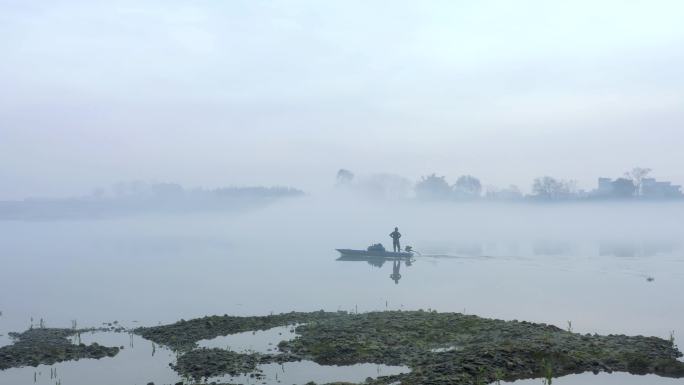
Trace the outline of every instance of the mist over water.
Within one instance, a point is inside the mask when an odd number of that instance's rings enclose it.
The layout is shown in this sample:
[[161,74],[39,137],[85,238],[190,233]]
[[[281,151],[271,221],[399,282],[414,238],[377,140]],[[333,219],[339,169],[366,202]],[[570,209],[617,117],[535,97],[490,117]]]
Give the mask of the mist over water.
[[[2,292],[3,322],[14,320],[14,328],[27,326],[27,317],[44,318],[53,325],[68,323],[72,319],[96,322],[117,319],[135,319],[147,324],[209,314],[260,314],[294,310],[381,309],[387,300],[393,307],[442,309],[511,318],[542,320],[561,324],[578,317],[592,317],[591,312],[577,310],[573,316],[567,307],[574,302],[603,307],[615,305],[623,312],[634,311],[630,303],[650,297],[644,305],[659,303],[666,307],[672,296],[653,296],[652,290],[678,288],[684,254],[681,249],[683,204],[671,203],[635,205],[617,204],[431,204],[374,201],[345,197],[305,197],[237,215],[214,214],[146,216],[101,220],[36,222],[0,221],[2,242],[2,283],[13,290]],[[403,278],[397,286],[388,277],[387,265],[378,269],[364,263],[336,262],[335,248],[363,248],[379,241],[391,246],[388,234],[397,225],[405,236],[401,240],[423,254],[412,267],[404,267]],[[647,311],[638,313],[640,318],[663,318]],[[514,292],[506,289],[507,285],[518,287]],[[608,322],[601,330],[611,330]],[[602,274],[612,278],[600,281]],[[657,279],[649,284],[647,276]]]
[[[164,324],[209,315],[262,315],[291,311],[428,309],[550,324],[582,333],[646,335],[681,341],[684,330],[684,202],[683,185],[684,101],[684,2],[674,0],[549,2],[540,0],[471,2],[394,2],[390,5],[365,1],[194,1],[0,0],[0,109],[0,347],[14,342],[8,335],[43,323],[49,327],[95,327],[115,321],[127,328]],[[105,332],[89,337],[105,344],[131,343],[131,349],[111,359],[57,363],[64,385],[176,384],[180,376],[167,366],[176,354],[139,336]],[[288,376],[273,377],[283,367],[269,367],[268,384],[300,382],[312,371],[320,381],[361,381],[384,370],[398,372],[407,368],[364,364],[355,368],[333,368],[306,362],[290,365]],[[338,248],[363,250],[378,242],[391,249],[390,232],[396,227],[416,253],[415,260],[339,260]],[[558,384],[618,383],[643,385],[681,383],[681,379],[602,374],[565,377]],[[53,385],[53,378],[36,377],[33,366],[0,371],[0,385]]]
[[[0,221],[0,279],[3,289],[0,293],[0,334],[24,330],[41,318],[48,326],[68,327],[72,319],[86,327],[116,320],[127,327],[148,326],[212,314],[255,315],[294,311],[329,310],[366,311],[392,309],[430,309],[465,313],[510,320],[514,319],[548,323],[586,333],[655,335],[663,338],[680,329],[684,313],[678,297],[684,288],[684,254],[682,246],[684,203],[656,203],[431,203],[401,200],[372,200],[345,193],[287,199],[263,208],[234,212],[151,215],[92,220]],[[337,261],[336,248],[363,248],[378,241],[391,246],[389,232],[397,225],[403,234],[402,241],[421,253],[410,266],[400,262],[396,283],[392,262],[374,265],[364,261]]]

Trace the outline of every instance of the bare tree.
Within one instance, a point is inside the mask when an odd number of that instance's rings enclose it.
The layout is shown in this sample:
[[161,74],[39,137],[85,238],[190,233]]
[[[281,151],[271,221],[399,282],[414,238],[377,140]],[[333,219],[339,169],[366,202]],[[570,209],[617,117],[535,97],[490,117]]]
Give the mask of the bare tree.
[[336,179],[338,184],[341,185],[351,183],[354,178],[354,174],[350,171],[346,169],[340,169],[337,173]]
[[653,170],[649,168],[634,167],[631,171],[625,172],[624,177],[632,181],[635,187],[635,195],[641,196],[643,192],[643,181],[650,173]]
[[548,176],[543,176],[545,177],[536,178],[533,183],[532,190],[535,196],[542,199],[553,200],[571,197],[575,190],[576,182],[572,180],[561,180]]

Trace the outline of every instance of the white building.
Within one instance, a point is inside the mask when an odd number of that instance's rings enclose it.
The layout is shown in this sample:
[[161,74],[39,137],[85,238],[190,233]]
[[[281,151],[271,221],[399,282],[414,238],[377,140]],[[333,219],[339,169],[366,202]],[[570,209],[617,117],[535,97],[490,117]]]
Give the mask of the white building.
[[672,184],[671,182],[660,182],[653,178],[645,178],[642,180],[641,191],[641,196],[645,198],[657,199],[674,198],[679,198],[684,196],[681,191],[681,186]]
[[599,179],[598,177],[598,188],[594,191],[594,195],[599,196],[611,196],[614,190],[613,182],[611,178],[600,177]]

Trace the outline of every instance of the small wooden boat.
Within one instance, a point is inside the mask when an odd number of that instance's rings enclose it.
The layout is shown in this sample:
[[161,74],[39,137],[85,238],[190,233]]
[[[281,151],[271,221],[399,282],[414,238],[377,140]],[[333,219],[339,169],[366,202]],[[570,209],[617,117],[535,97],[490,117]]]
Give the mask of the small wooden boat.
[[398,258],[403,259],[412,258],[414,255],[414,253],[410,251],[396,252],[387,251],[380,243],[375,245],[369,246],[366,250],[346,249],[335,249],[340,253],[342,257],[351,258],[373,258],[396,259]]

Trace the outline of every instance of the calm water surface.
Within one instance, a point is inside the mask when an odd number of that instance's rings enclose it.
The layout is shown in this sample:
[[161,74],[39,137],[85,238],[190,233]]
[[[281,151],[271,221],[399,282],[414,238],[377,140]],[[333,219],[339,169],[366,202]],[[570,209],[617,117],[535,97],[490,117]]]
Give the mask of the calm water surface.
[[[153,325],[212,314],[257,315],[288,311],[337,310],[431,309],[547,323],[585,333],[652,335],[667,338],[684,332],[684,254],[680,244],[684,211],[679,206],[654,213],[648,208],[636,214],[648,223],[625,221],[636,213],[607,209],[595,220],[595,208],[575,217],[577,208],[559,208],[550,214],[543,210],[532,213],[519,208],[469,210],[436,208],[432,210],[409,208],[394,216],[392,207],[363,207],[366,214],[299,205],[279,206],[241,216],[201,215],[186,217],[144,217],[86,221],[0,222],[0,345],[9,343],[7,332],[22,331],[42,318],[48,327],[70,327],[73,319],[82,327],[116,321],[126,326]],[[178,378],[167,366],[176,359],[173,353],[139,337],[126,334],[108,333],[92,337],[103,344],[126,346],[118,358],[57,364],[62,385],[171,383]],[[406,240],[424,254],[410,265],[386,263],[380,266],[361,261],[336,261],[335,247],[361,248],[385,239],[395,224],[399,224]],[[360,381],[369,376],[388,374],[400,369],[372,365],[353,368],[323,368],[307,362],[265,369],[269,382],[286,379],[292,382],[348,380]],[[672,384],[684,381],[641,376],[587,374],[560,378],[553,384]],[[0,371],[0,384],[34,384],[34,373],[49,384],[50,366]],[[246,335],[205,343],[257,350],[270,349],[273,337],[289,338],[288,332],[251,339]],[[515,384],[541,383],[536,379]]]

